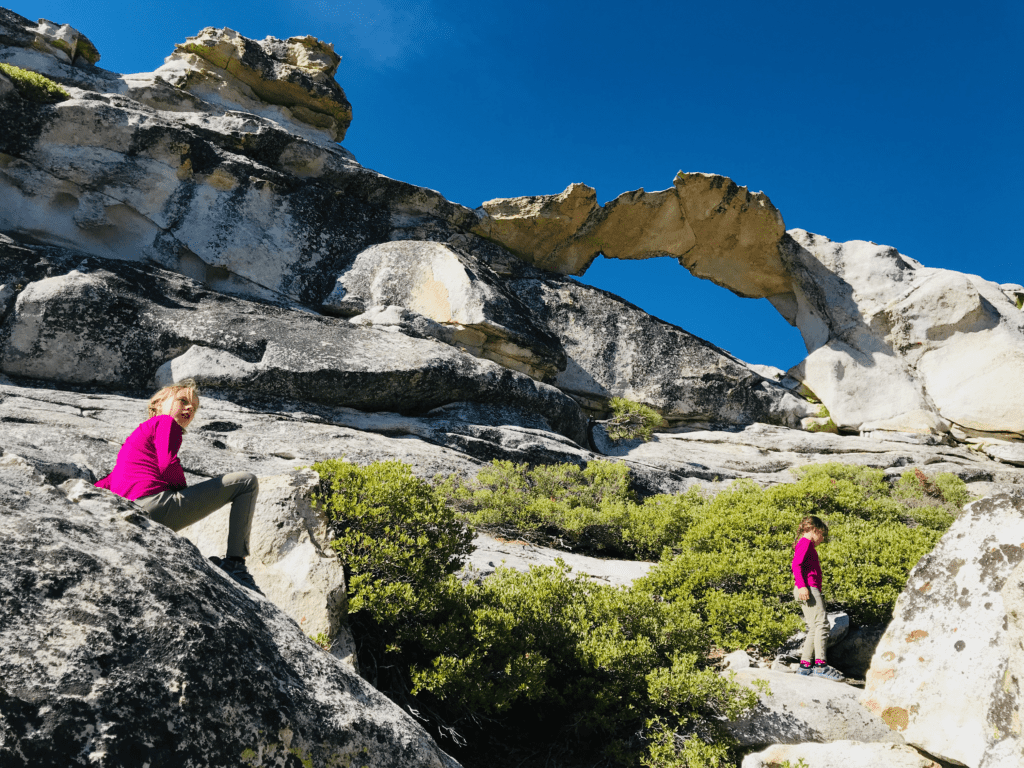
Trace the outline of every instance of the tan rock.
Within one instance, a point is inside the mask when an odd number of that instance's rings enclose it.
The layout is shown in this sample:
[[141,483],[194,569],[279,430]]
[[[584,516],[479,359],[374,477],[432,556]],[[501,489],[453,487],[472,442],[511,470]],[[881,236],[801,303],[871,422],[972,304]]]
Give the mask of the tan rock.
[[[434,336],[466,351],[541,380],[549,380],[566,367],[565,355],[557,338],[537,324],[533,315],[511,291],[483,265],[442,243],[412,240],[405,240],[375,245],[357,254],[354,263],[338,277],[334,289],[323,302],[323,311],[342,315],[350,306],[403,308],[443,326],[448,337]],[[371,309],[351,320],[357,323],[372,313]]]
[[282,108],[290,118],[313,127],[332,141],[342,141],[352,118],[351,106],[334,77],[341,59],[334,51],[332,45],[310,37],[292,37],[285,41],[270,37],[260,41],[251,40],[228,28],[220,29],[209,27],[175,47],[175,51],[153,75],[211,102],[260,114],[264,112],[260,102]]
[[694,233],[695,246],[679,261],[695,275],[712,281],[744,297],[759,298],[790,291],[791,281],[778,253],[777,245],[786,230],[781,215],[763,192],[752,193],[724,176],[699,173],[679,173],[674,182],[684,215]]
[[498,199],[484,202],[478,212],[480,221],[473,231],[502,245],[524,260],[541,268],[566,274],[582,274],[598,252],[586,244],[577,244],[573,238],[592,214],[599,209],[594,188],[576,183],[569,186],[561,194]]
[[776,247],[785,230],[781,216],[764,193],[752,193],[723,176],[680,172],[669,189],[649,193],[641,189],[625,193],[600,208],[592,188],[575,183],[558,195],[498,199],[485,202],[478,211],[479,222],[473,231],[506,247],[522,259],[541,268],[565,274],[582,275],[598,254],[617,259],[642,259],[666,256],[674,257],[695,274],[729,288],[740,295],[762,297],[789,291],[791,286]]

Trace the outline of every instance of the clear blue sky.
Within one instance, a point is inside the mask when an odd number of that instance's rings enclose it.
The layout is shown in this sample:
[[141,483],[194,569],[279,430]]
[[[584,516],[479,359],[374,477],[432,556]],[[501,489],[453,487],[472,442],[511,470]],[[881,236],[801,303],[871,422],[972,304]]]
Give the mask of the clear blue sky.
[[[973,3],[862,0],[858,3],[659,0],[627,4],[603,1],[483,3],[463,0],[250,2],[110,0],[0,1],[26,17],[70,24],[89,36],[101,52],[100,66],[119,72],[151,71],[183,40],[205,26],[228,26],[252,38],[311,35],[332,43],[343,58],[337,78],[353,105],[354,120],[344,143],[363,164],[393,177],[437,189],[450,199],[473,208],[493,197],[557,193],[574,181],[594,186],[602,203],[629,189],[666,189],[677,170],[721,173],[772,198],[787,223],[839,240],[862,239],[890,245],[928,265],[975,273],[997,282],[1024,283],[1021,190],[1024,172],[1024,3],[1018,0]],[[799,336],[764,300],[746,300],[690,275],[670,259],[623,263],[600,258],[584,278],[752,362],[790,367],[805,355]]]

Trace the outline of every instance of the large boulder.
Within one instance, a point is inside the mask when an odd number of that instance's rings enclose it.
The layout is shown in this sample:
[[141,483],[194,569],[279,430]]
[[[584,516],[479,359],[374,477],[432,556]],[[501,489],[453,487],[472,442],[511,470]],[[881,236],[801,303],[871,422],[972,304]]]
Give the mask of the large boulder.
[[[332,654],[354,665],[354,642],[345,623],[345,604],[346,588],[343,565],[329,546],[326,517],[311,504],[311,494],[318,488],[319,476],[309,468],[281,475],[259,478],[259,492],[250,535],[250,555],[247,566],[254,580],[265,596],[292,618],[307,635],[329,643]],[[229,508],[225,508],[178,532],[193,542],[206,557],[223,557],[228,534]]]
[[531,313],[487,266],[471,256],[459,253],[445,244],[419,241],[399,241],[376,245],[356,255],[352,265],[339,276],[332,292],[324,301],[324,310],[341,315],[354,314],[370,307],[400,306],[452,329],[451,343],[477,356],[496,361],[506,367],[519,370],[538,379],[550,380],[566,366],[565,354],[556,336],[533,321]]
[[792,291],[771,297],[776,308],[801,331],[810,354],[789,373],[822,399],[837,425],[853,429],[943,433],[953,425],[974,432],[1024,434],[1024,408],[1013,393],[1024,372],[1024,315],[999,285],[977,276],[926,267],[892,248],[861,241],[837,243],[801,230],[791,230],[779,247],[792,280]]
[[690,422],[733,425],[766,422],[799,427],[803,419],[816,413],[816,408],[777,383],[767,379],[725,351],[680,328],[660,320],[612,294],[567,278],[541,274],[529,269],[507,283],[522,302],[532,310],[535,322],[545,327],[560,340],[568,362],[552,383],[571,395],[593,414],[605,414],[611,397],[621,397],[654,407],[672,425]]
[[195,36],[176,46],[174,51],[152,75],[223,108],[259,114],[310,134],[316,132],[323,143],[342,141],[352,118],[351,106],[334,77],[341,59],[334,51],[333,46],[311,37],[293,37],[283,41],[272,37],[259,41],[251,40],[230,29],[205,28]]
[[[945,533],[938,545],[915,566],[895,606],[893,618],[876,650],[867,677],[863,703],[909,743],[937,756],[976,768],[1016,765],[1024,749],[1021,727],[1020,687],[1015,683],[1006,646],[1010,618],[1001,592],[1016,567],[1024,561],[1024,501],[1020,496],[1000,495],[973,502]],[[1016,755],[1015,762],[1007,762],[1006,755]]]
[[105,492],[108,502],[73,503],[18,456],[0,454],[0,500],[4,544],[0,558],[0,730],[0,763],[56,766],[101,765],[111,767],[204,765],[275,766],[300,763],[324,768],[357,760],[373,767],[455,768],[456,763],[444,754],[416,722],[337,659],[317,648],[294,622],[269,601],[237,585],[206,560],[192,543],[132,510],[134,505]]
[[20,247],[0,239],[0,283],[16,285],[17,298],[0,331],[0,373],[79,385],[141,390],[191,376],[209,387],[366,410],[422,413],[453,402],[472,401],[512,406],[539,413],[552,430],[584,445],[586,421],[576,403],[555,388],[439,342],[355,326],[345,320],[223,296],[175,274],[102,259],[79,261],[81,255]]
[[27,235],[37,242],[71,246],[94,255],[157,263],[230,293],[268,299],[283,297],[317,307],[352,257],[372,244],[413,236],[443,239],[477,221],[471,210],[450,203],[434,191],[392,180],[362,167],[331,138],[343,134],[349,107],[332,76],[338,59],[329,46],[309,38],[251,41],[230,30],[207,29],[180,47],[162,69],[150,75],[119,76],[88,65],[70,65],[45,46],[35,44],[37,25],[6,10],[0,18],[0,59],[47,75],[67,88],[72,97],[56,105],[34,104],[9,91],[0,102],[0,153],[8,155],[0,169],[0,230]]

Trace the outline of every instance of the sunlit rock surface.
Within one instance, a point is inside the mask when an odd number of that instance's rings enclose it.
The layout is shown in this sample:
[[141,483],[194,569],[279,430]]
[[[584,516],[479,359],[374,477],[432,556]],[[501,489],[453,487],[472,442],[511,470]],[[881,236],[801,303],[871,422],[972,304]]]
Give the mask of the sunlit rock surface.
[[[970,766],[1009,766],[1005,755],[1024,756],[1021,722],[1020,678],[1011,670],[1006,638],[1011,629],[1002,592],[1015,570],[1024,560],[1024,499],[1019,495],[1000,495],[973,502],[945,533],[938,545],[915,566],[895,606],[894,616],[876,650],[867,677],[862,703],[908,742],[940,757]],[[1015,616],[1012,630],[1016,643],[1020,642],[1020,623]]]

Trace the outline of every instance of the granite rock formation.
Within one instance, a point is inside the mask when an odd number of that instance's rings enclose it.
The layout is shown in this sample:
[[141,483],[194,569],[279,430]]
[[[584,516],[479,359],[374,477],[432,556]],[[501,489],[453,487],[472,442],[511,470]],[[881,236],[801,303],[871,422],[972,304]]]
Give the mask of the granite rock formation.
[[282,765],[297,759],[306,765],[323,767],[357,759],[375,767],[455,768],[457,764],[440,750],[418,724],[341,662],[315,647],[295,622],[269,602],[227,579],[187,540],[139,515],[132,504],[103,491],[107,503],[75,504],[20,457],[6,451],[0,455],[0,490],[5,542],[0,570],[0,681],[0,763],[64,766]]
[[825,744],[809,743],[790,745],[779,745],[745,756],[740,768],[772,768],[788,763],[793,766],[800,765],[809,768],[902,768],[941,768],[940,764],[905,745],[879,743],[863,743],[847,740],[841,740]]
[[998,495],[970,503],[933,550],[914,567],[894,610],[894,616],[876,650],[866,680],[863,704],[882,719],[907,742],[941,758],[977,768],[1018,765],[1024,757],[1024,736],[1021,725],[1020,668],[1010,670],[1010,647],[1021,645],[1019,616],[1011,627],[1001,591],[1013,575],[1022,576],[1018,568],[1024,561],[1024,503],[1020,496]]
[[593,188],[574,183],[559,195],[497,199],[486,202],[476,211],[480,221],[472,231],[498,243],[535,266],[563,274],[582,275],[599,254],[615,259],[640,259],[671,255],[696,275],[718,281],[731,274],[729,287],[741,295],[766,296],[785,290],[784,272],[776,245],[785,230],[781,216],[764,193],[752,193],[720,174],[678,173],[670,189],[649,193],[641,189],[625,193],[603,206],[598,206]]

